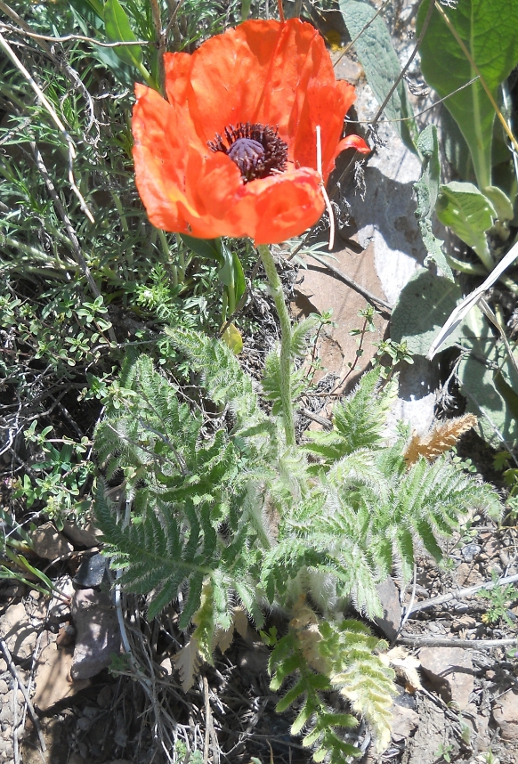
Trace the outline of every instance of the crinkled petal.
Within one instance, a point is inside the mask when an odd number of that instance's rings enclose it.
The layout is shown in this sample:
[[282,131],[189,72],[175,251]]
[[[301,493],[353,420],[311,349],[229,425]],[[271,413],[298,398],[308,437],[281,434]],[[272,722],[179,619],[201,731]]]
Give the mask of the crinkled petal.
[[275,64],[275,51],[279,38],[279,23],[274,21],[248,22],[206,41],[192,56],[192,64],[190,72],[189,110],[198,135],[204,141],[213,140],[216,133],[222,134],[225,126],[242,122],[255,122],[257,116],[262,93],[268,86],[270,68]]
[[[317,221],[324,208],[320,177],[317,172],[316,128],[320,125],[322,178],[327,179],[339,151],[351,146],[364,153],[370,149],[361,138],[352,135],[340,141],[345,115],[354,100],[354,88],[346,83],[336,81],[332,64],[323,39],[314,27],[296,18],[282,24],[276,21],[250,21],[208,40],[194,54],[177,53],[164,55],[167,101],[146,87],[137,85],[133,122],[135,141],[134,154],[137,186],[152,223],[163,230],[186,232],[204,239],[224,235],[234,237],[249,236],[259,244],[277,243],[301,233]],[[224,152],[212,152],[206,145],[229,126],[248,122],[278,127],[279,135],[288,145],[288,171],[244,184],[238,168]]]
[[279,243],[300,234],[318,221],[324,209],[324,203],[320,185],[320,179],[316,171],[305,169],[291,171],[246,184],[241,193],[240,198],[230,212],[230,220],[238,234],[228,234],[241,236],[246,235],[253,239],[256,244],[268,244]]
[[359,135],[351,134],[340,141],[336,149],[335,156],[337,156],[340,152],[350,148],[354,148],[357,151],[361,153],[370,153],[371,149],[368,145]]
[[134,137],[133,153],[137,188],[152,224],[164,230],[188,233],[196,229],[196,236],[211,237],[210,221],[202,219],[192,193],[196,186],[196,178],[187,174],[193,156],[201,158],[198,150],[186,143],[184,125],[179,112],[152,89],[138,84],[136,91],[137,100],[134,107],[132,124]]

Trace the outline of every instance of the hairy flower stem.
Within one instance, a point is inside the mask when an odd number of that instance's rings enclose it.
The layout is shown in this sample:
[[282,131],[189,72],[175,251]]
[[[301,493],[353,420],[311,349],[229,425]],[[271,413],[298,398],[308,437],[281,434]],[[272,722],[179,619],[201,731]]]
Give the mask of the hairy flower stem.
[[258,249],[267,277],[280,321],[281,331],[280,372],[281,401],[286,439],[288,445],[295,445],[295,434],[293,408],[291,396],[291,341],[292,337],[291,324],[287,307],[284,298],[281,282],[270,250],[267,245],[258,245]]

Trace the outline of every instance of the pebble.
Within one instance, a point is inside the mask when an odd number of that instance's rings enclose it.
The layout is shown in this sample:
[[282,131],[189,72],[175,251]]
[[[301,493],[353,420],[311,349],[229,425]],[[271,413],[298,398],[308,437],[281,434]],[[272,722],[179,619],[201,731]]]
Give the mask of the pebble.
[[518,694],[510,690],[501,695],[495,703],[492,711],[494,720],[500,729],[501,737],[505,740],[518,740]]
[[0,620],[0,632],[5,641],[8,648],[15,659],[22,661],[31,658],[36,647],[38,634],[31,625],[30,620],[27,615],[26,609],[23,603],[17,603],[9,607]]
[[480,553],[482,548],[479,544],[472,543],[465,546],[461,549],[461,553],[465,561],[469,563],[473,561]]
[[32,540],[34,552],[43,559],[54,560],[64,556],[73,551],[73,547],[57,530],[52,522],[48,522],[43,524],[34,531],[32,535]]

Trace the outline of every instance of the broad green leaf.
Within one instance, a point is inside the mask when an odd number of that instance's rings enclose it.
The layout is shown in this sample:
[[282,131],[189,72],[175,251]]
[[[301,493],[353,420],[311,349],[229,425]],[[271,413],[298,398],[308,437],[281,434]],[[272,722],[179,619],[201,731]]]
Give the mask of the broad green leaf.
[[509,452],[518,446],[518,419],[516,415],[518,386],[518,375],[509,358],[503,342],[497,338],[479,309],[474,309],[468,316],[463,327],[463,338],[460,343],[468,352],[460,361],[458,375],[462,393],[467,399],[467,410],[478,415],[478,431],[488,443],[496,447],[502,447],[502,437]]
[[[408,351],[414,355],[426,355],[437,333],[451,313],[462,296],[461,290],[458,285],[444,277],[437,276],[426,269],[419,269],[405,286],[393,311],[391,321],[391,337],[396,343],[406,340]],[[459,330],[455,330],[445,343],[444,347],[448,347],[459,340]]]
[[182,233],[180,237],[187,247],[193,251],[197,255],[204,258],[216,260],[221,267],[223,267],[224,261],[220,239],[202,239],[193,237]]
[[428,254],[425,260],[425,266],[434,262],[449,280],[453,282],[453,275],[441,247],[442,243],[434,234],[432,228],[432,217],[437,199],[440,181],[440,171],[439,148],[437,134],[437,129],[434,125],[430,125],[418,136],[417,147],[422,159],[422,172],[420,180],[413,185],[417,196],[417,205],[416,214],[423,241],[427,250]]
[[473,165],[469,148],[463,135],[456,121],[447,109],[443,109],[441,117],[441,147],[444,151],[445,156],[447,160],[452,166],[456,174],[460,180],[472,182],[476,181]]
[[[477,76],[475,71],[438,10],[434,8],[420,48],[422,70],[426,80],[442,98],[450,95],[444,103],[457,122],[470,149],[479,186],[483,189],[491,184],[491,156],[492,134],[495,111],[482,85],[478,80],[455,94],[451,94]],[[514,0],[459,0],[454,8],[442,7],[468,50],[493,96],[497,98],[498,87],[507,77],[518,62],[518,3]],[[426,0],[420,6],[417,22],[417,34],[421,33],[431,0]]]
[[445,225],[450,227],[456,235],[476,252],[487,269],[491,271],[494,266],[485,232],[491,228],[497,215],[495,208],[489,199],[474,184],[455,181],[441,186],[436,205],[436,214],[440,221]]
[[[384,102],[401,71],[399,60],[392,45],[391,35],[382,17],[378,16],[373,20],[375,9],[368,3],[355,0],[340,0],[339,5],[347,28],[353,40],[357,37],[354,47],[374,94],[380,105]],[[386,118],[396,120],[406,119],[395,123],[403,141],[408,148],[415,152],[416,148],[417,129],[408,97],[405,84],[402,79],[385,107]]]
[[[104,17],[106,34],[109,40],[113,42],[130,42],[137,39],[130,25],[129,19],[125,11],[120,4],[118,0],[107,0],[104,6]],[[142,63],[142,50],[140,45],[133,46],[122,46],[114,49],[118,57],[123,61],[128,64],[140,67]]]
[[492,203],[496,211],[498,219],[504,221],[512,220],[514,216],[514,211],[513,206],[507,194],[497,186],[489,186],[483,189],[485,195]]
[[94,12],[99,19],[104,19],[104,13],[103,6],[101,0],[70,0],[71,4],[75,7],[77,11],[84,15],[88,14],[90,12]]
[[[92,37],[91,28],[95,29],[99,35],[99,39],[104,39],[105,26],[104,21],[104,8],[100,0],[69,0],[74,19],[84,35]],[[119,58],[114,49],[97,46],[93,46],[93,51],[97,59],[112,72],[115,78],[126,87],[132,88],[135,80],[135,74],[133,66],[128,66]]]

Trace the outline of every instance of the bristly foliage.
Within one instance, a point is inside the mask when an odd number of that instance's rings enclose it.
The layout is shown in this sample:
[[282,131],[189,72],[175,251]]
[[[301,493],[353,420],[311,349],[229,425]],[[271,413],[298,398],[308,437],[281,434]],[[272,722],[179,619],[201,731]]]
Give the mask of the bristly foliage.
[[[370,619],[381,613],[376,585],[394,572],[406,581],[413,568],[416,545],[421,544],[439,560],[441,537],[449,535],[466,513],[476,507],[496,518],[501,507],[495,490],[468,477],[443,455],[430,465],[423,457],[409,467],[405,460],[406,437],[387,446],[383,430],[394,391],[391,384],[382,389],[377,371],[366,373],[354,392],[336,408],[332,432],[312,436],[312,442],[300,447],[287,447],[279,416],[264,413],[250,381],[227,346],[192,330],[172,329],[168,331],[172,345],[185,354],[218,412],[208,418],[180,400],[174,384],[145,357],[128,360],[96,436],[96,450],[110,480],[119,477],[128,515],[123,521],[101,490],[97,500],[97,517],[115,565],[124,570],[121,582],[130,590],[149,595],[150,618],[182,592],[181,628],[196,623],[193,638],[203,659],[210,660],[218,631],[229,631],[237,604],[261,626],[263,604],[278,605],[301,622],[276,644],[273,661],[276,688],[291,673],[300,677],[280,704],[303,703],[294,730],[308,725],[307,745],[317,745],[316,760],[338,761],[353,750],[337,730],[352,723],[349,713],[332,714],[321,693],[334,688],[349,702],[351,710],[366,717],[380,741],[386,742],[391,679],[375,652],[381,648],[362,626],[342,618],[351,604]],[[300,612],[300,596],[309,595],[320,612],[304,622]],[[190,683],[189,666],[195,671],[197,663],[193,656],[183,665],[185,687]],[[274,375],[269,384],[275,394]]]
[[376,391],[380,384],[379,370],[375,369],[364,374],[359,385],[343,402],[336,405],[333,412],[333,430],[329,432],[309,432],[308,436],[312,441],[304,447],[321,458],[328,467],[334,464],[337,460],[362,448],[374,448],[383,444],[383,431],[386,426],[387,415],[396,394],[396,386],[395,381],[390,382],[380,395],[376,395]]
[[296,673],[297,679],[277,705],[279,713],[295,703],[299,705],[299,712],[292,726],[292,734],[306,733],[303,739],[303,746],[315,746],[313,757],[317,762],[329,756],[329,762],[343,762],[345,756],[359,756],[358,749],[341,738],[334,728],[353,728],[358,725],[356,718],[350,714],[331,711],[326,703],[324,693],[336,690],[350,703],[354,711],[367,719],[376,734],[378,750],[384,751],[390,740],[390,723],[394,689],[394,672],[381,661],[377,653],[387,649],[386,643],[373,637],[364,625],[354,620],[321,620],[302,598],[294,606],[288,634],[277,641],[275,635],[268,640],[275,646],[270,658],[270,670],[273,674],[271,688],[279,690],[287,677]]

